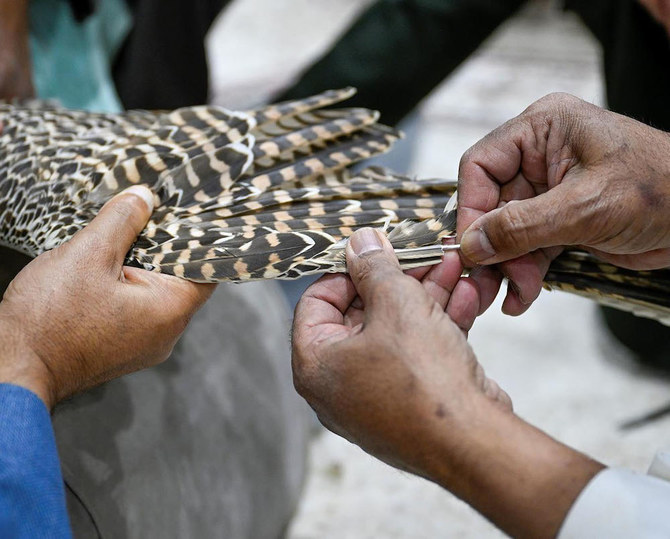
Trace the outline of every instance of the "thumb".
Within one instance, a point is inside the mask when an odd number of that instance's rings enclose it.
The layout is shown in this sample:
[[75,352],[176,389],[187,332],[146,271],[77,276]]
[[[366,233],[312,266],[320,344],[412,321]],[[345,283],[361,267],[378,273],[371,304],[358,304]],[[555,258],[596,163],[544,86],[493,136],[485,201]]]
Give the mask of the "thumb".
[[142,185],[136,185],[128,188],[118,194],[106,203],[89,225],[78,234],[79,240],[93,241],[106,246],[112,260],[121,264],[130,248],[146,224],[153,210],[154,204],[154,196],[150,189]]
[[[355,232],[350,238],[346,248],[347,262],[347,269],[358,293],[367,309],[372,311],[382,303],[386,305],[392,300],[396,294],[400,294],[402,287],[398,287],[398,279],[405,278],[391,244],[383,233],[375,229],[369,228],[364,228]],[[396,289],[394,293],[390,293],[392,289]]]
[[584,234],[583,224],[580,218],[575,218],[575,212],[570,209],[572,197],[564,195],[560,185],[553,189],[530,199],[509,202],[505,205],[481,216],[466,229],[461,238],[461,252],[470,260],[478,264],[492,264],[516,258],[541,248],[557,246],[580,244],[580,234]]

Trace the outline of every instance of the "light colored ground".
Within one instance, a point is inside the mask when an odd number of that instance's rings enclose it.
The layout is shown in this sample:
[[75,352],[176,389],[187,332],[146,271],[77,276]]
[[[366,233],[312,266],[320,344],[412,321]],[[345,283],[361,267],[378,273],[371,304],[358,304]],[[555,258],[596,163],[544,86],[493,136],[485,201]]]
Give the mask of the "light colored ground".
[[372,0],[236,0],[225,12],[209,37],[210,65],[213,99],[230,107],[244,108],[254,106],[265,101],[281,89],[288,86],[301,68],[325,51],[339,33],[345,30],[350,20]]
[[[510,393],[519,414],[552,435],[609,464],[628,466],[644,472],[670,425],[668,418],[624,434],[617,429],[620,423],[668,402],[668,383],[636,368],[600,326],[595,306],[588,301],[559,293],[544,293],[527,314],[515,320],[499,314],[500,301],[475,324],[470,340],[488,374]],[[490,130],[521,111],[534,100],[551,91],[566,91],[600,104],[603,94],[597,46],[575,18],[544,6],[524,11],[504,27],[424,104],[420,112],[411,171],[420,176],[455,177],[461,153]],[[500,533],[465,505],[429,482],[403,474],[378,462],[330,433],[323,432],[314,441],[311,456],[311,470],[303,501],[288,535],[290,539],[343,538],[374,538],[497,537]],[[212,36],[215,97],[237,107],[259,101],[289,82],[303,64],[320,52],[365,2],[358,0],[245,0],[228,13]]]

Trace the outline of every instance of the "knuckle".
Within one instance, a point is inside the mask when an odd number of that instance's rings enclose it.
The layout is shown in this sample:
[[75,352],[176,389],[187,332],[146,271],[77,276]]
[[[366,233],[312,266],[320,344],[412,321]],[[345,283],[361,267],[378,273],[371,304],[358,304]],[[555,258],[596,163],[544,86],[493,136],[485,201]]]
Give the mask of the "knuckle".
[[[133,196],[125,196],[113,203],[109,210],[112,215],[112,221],[119,227],[123,228],[126,235],[136,235],[138,229],[142,228],[144,216],[146,211],[144,202],[137,197]],[[108,227],[110,235],[113,231],[112,227]]]
[[354,269],[355,274],[359,281],[368,281],[374,276],[375,270],[373,263],[372,257],[369,255],[363,255],[358,258],[357,263]]
[[566,141],[578,141],[584,129],[584,114],[588,111],[590,117],[600,109],[594,105],[590,104],[575,96],[564,92],[555,92],[547,95],[532,104],[524,111],[523,115],[529,117],[535,129],[543,131],[546,135],[551,127],[557,128],[559,132],[563,134]]
[[136,215],[145,213],[145,204],[138,196],[123,196],[115,201],[112,208],[117,214],[119,216],[123,218],[128,219]]
[[567,119],[571,116],[581,100],[570,94],[559,92],[553,92],[539,99],[526,108],[522,115],[530,118],[533,123],[538,122],[541,124],[552,124],[556,119],[565,124]]
[[356,271],[359,280],[364,280],[378,282],[392,277],[401,273],[399,267],[398,262],[394,255],[384,251],[376,251],[360,256]]
[[154,326],[156,334],[160,335],[167,340],[173,340],[178,338],[184,331],[191,321],[192,313],[184,308],[181,308],[178,301],[167,302],[156,299],[156,304],[151,306],[146,314],[147,323]]
[[487,227],[485,231],[494,248],[497,252],[505,250],[512,250],[516,253],[525,252],[530,249],[530,239],[529,226],[530,220],[525,205],[514,202],[510,202],[503,207],[494,226]]
[[367,293],[363,299],[364,303],[378,307],[376,318],[380,321],[387,323],[394,318],[398,316],[398,308],[408,301],[405,294],[403,285],[397,278],[378,275],[375,279],[368,283]]
[[543,98],[544,99],[551,103],[560,103],[571,104],[582,101],[573,95],[566,92],[552,92]]
[[459,164],[459,170],[465,169],[470,162],[473,161],[475,155],[477,146],[473,145],[464,152],[460,159]]
[[525,111],[535,113],[554,109],[557,107],[570,107],[581,101],[580,99],[566,92],[552,92],[542,97],[530,105]]
[[459,188],[462,188],[463,180],[467,180],[476,170],[482,166],[482,162],[485,162],[492,147],[496,147],[499,140],[504,139],[506,134],[514,123],[516,119],[512,119],[492,131],[465,151],[461,157],[459,164]]
[[304,397],[306,396],[308,387],[307,378],[305,374],[305,369],[302,363],[294,360],[293,365],[293,383],[294,387],[298,394]]

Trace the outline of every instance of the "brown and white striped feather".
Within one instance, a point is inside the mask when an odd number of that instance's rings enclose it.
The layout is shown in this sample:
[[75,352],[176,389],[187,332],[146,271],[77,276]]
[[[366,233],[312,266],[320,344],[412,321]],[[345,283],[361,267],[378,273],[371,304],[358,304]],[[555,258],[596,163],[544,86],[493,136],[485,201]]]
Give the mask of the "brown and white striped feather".
[[[6,104],[0,106],[0,119],[6,127],[0,135],[0,179],[2,220],[0,242],[34,256],[63,242],[92,219],[104,202],[130,185],[146,184],[155,192],[157,207],[149,224],[129,254],[126,262],[198,281],[244,280],[266,278],[290,278],[317,271],[345,271],[339,243],[360,226],[388,226],[390,230],[404,219],[430,219],[440,214],[454,187],[453,182],[433,181],[424,184],[377,169],[352,176],[348,166],[389,149],[400,133],[377,123],[378,112],[354,108],[324,109],[352,95],[351,88],[248,112],[235,112],[216,107],[191,107],[168,112],[133,111],[119,115],[93,114],[44,106],[23,107]],[[444,229],[431,234],[430,241],[439,243],[440,237],[454,231]]]
[[[255,111],[237,112],[214,106],[191,107],[167,112],[131,111],[116,115],[67,110],[42,103],[22,105],[0,104],[0,243],[34,256],[63,243],[92,219],[107,200],[130,185],[143,184],[153,189],[157,204],[153,216],[127,256],[127,263],[197,281],[210,282],[299,277],[310,273],[345,271],[344,247],[347,236],[362,226],[385,227],[404,268],[436,263],[441,259],[441,241],[455,230],[455,197],[447,207],[457,182],[445,180],[414,180],[374,167],[352,174],[351,165],[389,149],[400,133],[377,123],[378,113],[366,109],[329,108],[353,95],[354,89],[347,88],[292,102],[276,104]],[[585,253],[570,249],[553,262],[546,279],[547,287],[569,291],[667,322],[670,318],[670,270],[632,272],[604,264]]]

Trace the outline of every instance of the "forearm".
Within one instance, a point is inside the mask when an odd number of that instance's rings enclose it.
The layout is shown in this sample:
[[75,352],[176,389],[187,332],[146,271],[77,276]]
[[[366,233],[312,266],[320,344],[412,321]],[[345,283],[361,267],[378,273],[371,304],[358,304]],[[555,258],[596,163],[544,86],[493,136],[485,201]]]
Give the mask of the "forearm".
[[[468,503],[512,536],[554,537],[575,499],[602,465],[555,441],[514,415],[508,395],[486,374],[448,311],[461,312],[460,320],[474,320],[479,303],[476,288],[467,280],[460,280],[462,269],[459,258],[448,257],[425,284],[402,273],[387,237],[368,230],[357,231],[348,242],[346,255],[349,276],[325,277],[310,288],[296,308],[293,336],[293,367],[295,388],[312,406],[324,425],[392,466],[433,480]],[[364,309],[352,306],[358,294]],[[448,294],[430,294],[437,287]]]
[[570,508],[582,490],[597,473],[603,469],[602,465],[556,441],[510,412],[501,410],[489,401],[482,400],[474,405],[473,414],[466,426],[458,427],[462,434],[456,436],[452,428],[442,430],[445,439],[437,442],[444,450],[444,458],[436,462],[430,474],[431,478],[471,505],[505,532],[515,537],[555,537]]

